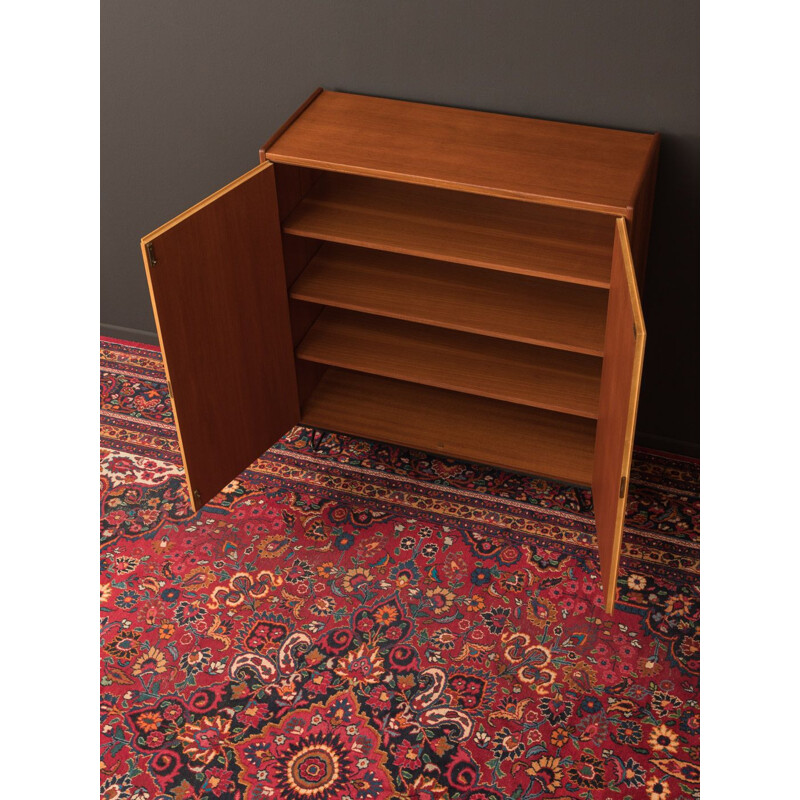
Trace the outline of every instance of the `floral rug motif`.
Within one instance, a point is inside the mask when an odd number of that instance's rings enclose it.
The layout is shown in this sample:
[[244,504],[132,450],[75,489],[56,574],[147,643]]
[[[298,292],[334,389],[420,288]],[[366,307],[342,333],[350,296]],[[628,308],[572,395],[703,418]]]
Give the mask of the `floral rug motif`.
[[101,340],[101,797],[105,800],[380,800],[388,798],[498,800],[549,798],[674,800],[699,797],[699,466],[693,461],[636,450],[615,614],[604,614],[589,491],[352,437],[327,434],[315,451],[308,429],[296,427],[196,515],[190,511],[160,352],[145,345]]

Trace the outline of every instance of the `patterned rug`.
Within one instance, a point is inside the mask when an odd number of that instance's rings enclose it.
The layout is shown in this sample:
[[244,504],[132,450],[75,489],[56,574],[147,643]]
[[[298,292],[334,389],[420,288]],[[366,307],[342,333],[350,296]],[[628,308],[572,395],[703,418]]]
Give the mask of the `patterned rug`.
[[101,796],[107,800],[371,800],[382,798],[501,800],[525,798],[646,798],[656,800],[699,797],[699,467],[696,462],[636,451],[615,615],[603,613],[589,493],[561,484],[332,433],[314,451],[308,429],[297,427],[195,516],[189,508],[160,354],[154,348],[106,339],[101,342],[101,518]]

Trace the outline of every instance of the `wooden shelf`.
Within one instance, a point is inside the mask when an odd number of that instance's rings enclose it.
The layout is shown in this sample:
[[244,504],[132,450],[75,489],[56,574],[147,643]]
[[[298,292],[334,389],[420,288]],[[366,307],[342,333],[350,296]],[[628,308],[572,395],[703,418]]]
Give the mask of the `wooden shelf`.
[[624,523],[645,337],[634,262],[642,276],[655,191],[659,136],[317,90],[260,150],[260,165],[142,239],[142,254],[168,376],[191,507],[198,510],[293,425],[302,423],[453,457],[591,486],[606,610],[613,612]]
[[290,295],[296,299],[437,326],[602,357],[608,292],[599,289],[479,269],[408,256],[334,244],[324,244],[291,288]]
[[374,374],[595,419],[598,414],[601,362],[598,358],[509,341],[334,308],[325,308],[296,350],[297,358]]
[[608,288],[614,233],[613,217],[575,210],[502,199],[343,174],[325,173],[284,223],[283,231],[296,235],[596,287]]
[[301,423],[308,425],[450,456],[536,474],[588,486],[592,478],[595,423],[591,420],[397,380],[358,373],[332,367],[327,370],[302,410]]

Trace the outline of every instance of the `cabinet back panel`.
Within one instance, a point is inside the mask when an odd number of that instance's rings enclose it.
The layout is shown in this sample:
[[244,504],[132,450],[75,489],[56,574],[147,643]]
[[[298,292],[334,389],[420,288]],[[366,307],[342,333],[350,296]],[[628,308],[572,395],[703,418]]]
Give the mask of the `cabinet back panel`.
[[608,288],[615,219],[606,215],[536,204],[348,175],[324,173],[284,221],[283,228],[287,233],[434,259],[603,288]]
[[431,387],[330,367],[303,406],[301,420],[305,424],[440,454],[494,465],[585,485],[591,481],[595,427],[595,421]]

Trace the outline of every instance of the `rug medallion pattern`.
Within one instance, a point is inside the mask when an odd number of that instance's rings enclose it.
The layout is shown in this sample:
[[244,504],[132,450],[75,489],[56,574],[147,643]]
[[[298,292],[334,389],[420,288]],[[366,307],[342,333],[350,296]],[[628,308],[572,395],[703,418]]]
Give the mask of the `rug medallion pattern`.
[[188,503],[160,354],[153,348],[105,339],[101,343],[101,797],[107,800],[307,800],[593,798],[668,800],[699,797],[699,469],[695,462],[636,451],[615,615],[603,613],[589,492],[560,484],[331,433],[314,450],[308,429],[296,427],[195,516]]

